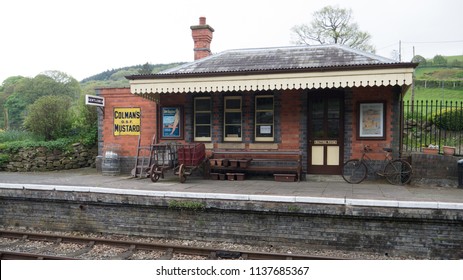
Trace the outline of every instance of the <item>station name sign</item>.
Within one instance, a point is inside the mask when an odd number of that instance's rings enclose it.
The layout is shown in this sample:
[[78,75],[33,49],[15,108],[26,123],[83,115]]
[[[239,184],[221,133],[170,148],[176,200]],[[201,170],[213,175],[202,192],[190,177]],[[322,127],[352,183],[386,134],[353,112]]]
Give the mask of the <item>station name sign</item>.
[[105,106],[105,101],[104,97],[88,95],[86,95],[85,98],[85,104],[87,105],[103,107]]

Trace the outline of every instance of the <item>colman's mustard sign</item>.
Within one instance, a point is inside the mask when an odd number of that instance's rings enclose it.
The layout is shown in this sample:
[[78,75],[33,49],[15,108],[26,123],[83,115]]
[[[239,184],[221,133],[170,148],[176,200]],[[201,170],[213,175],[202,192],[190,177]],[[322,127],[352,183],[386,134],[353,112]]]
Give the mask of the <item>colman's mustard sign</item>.
[[141,108],[114,108],[114,136],[135,135],[140,135],[141,123]]

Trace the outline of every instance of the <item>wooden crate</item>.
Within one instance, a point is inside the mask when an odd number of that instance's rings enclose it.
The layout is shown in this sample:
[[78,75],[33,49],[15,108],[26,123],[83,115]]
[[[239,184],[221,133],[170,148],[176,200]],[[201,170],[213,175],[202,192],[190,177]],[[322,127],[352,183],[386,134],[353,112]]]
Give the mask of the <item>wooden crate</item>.
[[221,174],[217,173],[210,173],[210,179],[213,180],[219,180],[220,179],[219,175]]
[[239,160],[234,159],[230,159],[229,162],[230,166],[235,168],[238,167],[239,161]]
[[297,178],[296,179],[296,174],[274,174],[274,177],[275,181],[282,182],[295,182]]
[[243,181],[245,177],[245,174],[243,173],[235,173],[236,179],[238,181]]
[[240,159],[239,161],[238,159],[239,165],[242,168],[246,168],[248,167],[251,160],[252,159]]
[[228,180],[232,181],[236,180],[239,181],[243,181],[245,177],[245,174],[243,173],[226,173],[227,177]]

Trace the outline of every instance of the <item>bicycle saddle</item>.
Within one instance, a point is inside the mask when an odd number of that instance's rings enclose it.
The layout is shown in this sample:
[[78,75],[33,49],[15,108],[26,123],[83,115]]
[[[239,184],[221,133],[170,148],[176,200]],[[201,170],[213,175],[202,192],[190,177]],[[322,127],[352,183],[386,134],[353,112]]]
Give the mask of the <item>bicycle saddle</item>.
[[392,149],[390,148],[383,148],[384,151],[391,153],[392,151]]

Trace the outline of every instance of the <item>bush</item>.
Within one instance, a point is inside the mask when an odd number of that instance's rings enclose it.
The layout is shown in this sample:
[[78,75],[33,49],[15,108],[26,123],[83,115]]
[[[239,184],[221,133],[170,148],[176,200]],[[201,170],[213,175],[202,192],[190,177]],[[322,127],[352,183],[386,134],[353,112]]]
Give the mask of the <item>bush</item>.
[[54,140],[67,135],[72,125],[72,117],[70,112],[71,100],[69,97],[61,96],[45,96],[40,98],[28,107],[28,114],[25,119],[24,126],[30,131],[37,135],[44,137],[45,140]]
[[36,136],[30,132],[18,130],[5,130],[7,131],[0,130],[0,143],[10,142],[17,141],[32,140],[37,141],[44,140],[39,137]]
[[10,158],[8,154],[1,154],[0,152],[0,170],[9,162],[9,158]]
[[463,110],[461,109],[447,109],[449,110],[444,110],[438,114],[434,115],[433,120],[434,123],[438,128],[451,131],[463,131]]
[[21,148],[41,147],[45,147],[49,150],[54,150],[67,151],[72,148],[71,144],[76,142],[76,139],[72,138],[62,138],[52,141],[39,141],[29,140],[10,142],[4,143],[0,143],[0,152],[9,153],[14,153],[18,152]]

